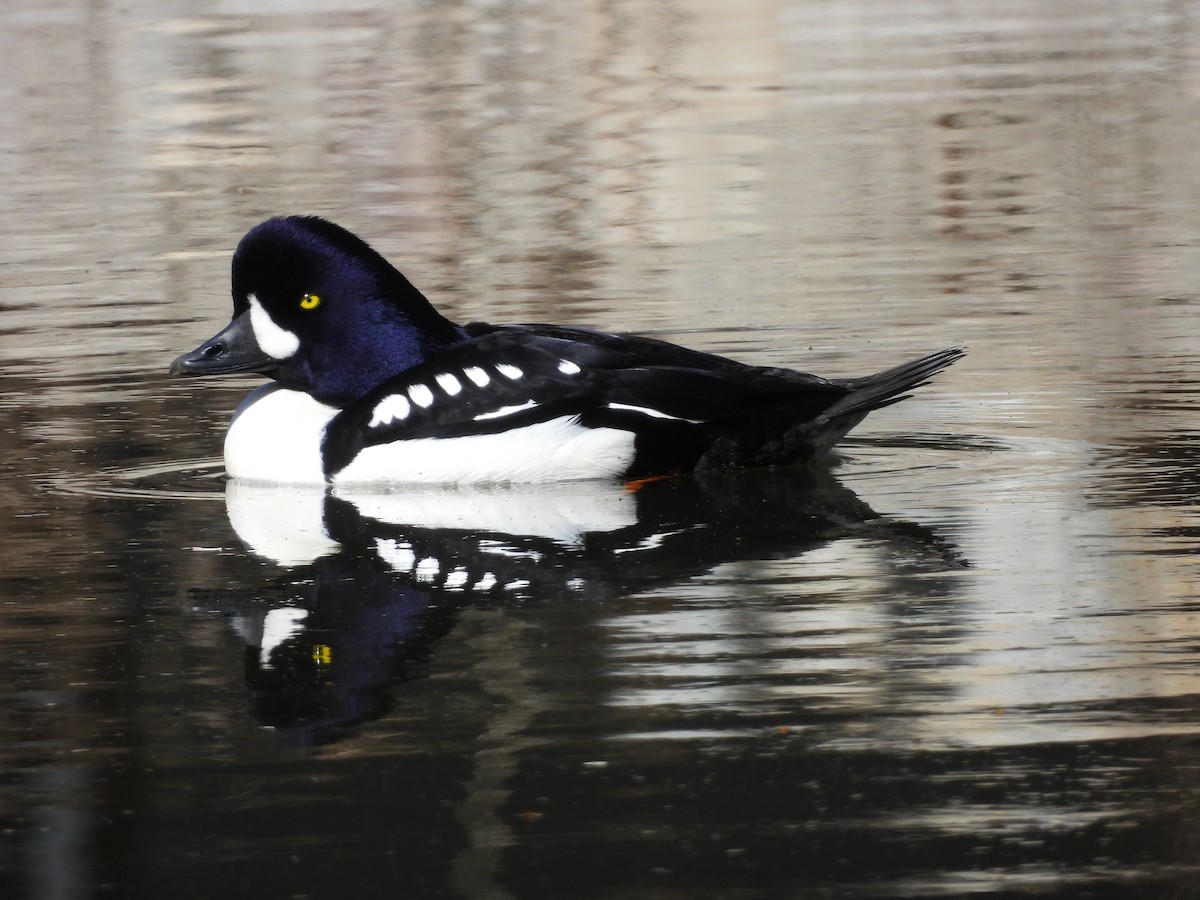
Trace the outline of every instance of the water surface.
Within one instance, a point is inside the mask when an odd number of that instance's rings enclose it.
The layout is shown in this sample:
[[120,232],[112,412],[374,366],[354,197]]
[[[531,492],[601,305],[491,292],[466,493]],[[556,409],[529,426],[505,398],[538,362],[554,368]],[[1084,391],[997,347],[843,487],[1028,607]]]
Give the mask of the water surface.
[[[720,4],[280,3],[250,13],[232,5],[15,3],[1,13],[0,427],[1,619],[7,674],[0,695],[0,896],[18,898],[134,897],[1187,897],[1200,881],[1200,606],[1197,601],[1200,208],[1197,177],[1197,6],[1192,3],[747,2],[735,15]],[[225,482],[218,458],[227,416],[254,381],[169,381],[165,366],[228,320],[228,258],[240,234],[267,215],[322,213],[370,239],[455,319],[562,321],[649,333],[754,362],[857,376],[960,341],[971,354],[912,400],[873,415],[826,467],[657,483],[633,494],[613,485],[404,491],[383,496],[263,491]]]

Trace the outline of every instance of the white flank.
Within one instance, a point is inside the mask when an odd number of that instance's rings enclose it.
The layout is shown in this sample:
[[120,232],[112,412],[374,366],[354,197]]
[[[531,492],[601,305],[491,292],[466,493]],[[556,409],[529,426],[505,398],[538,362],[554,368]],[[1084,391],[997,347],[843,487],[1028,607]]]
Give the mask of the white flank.
[[461,382],[453,374],[447,373],[442,373],[435,376],[435,379],[441,388],[450,396],[454,396],[461,392],[462,388]]
[[326,425],[339,410],[320,403],[305,393],[284,388],[275,383],[254,390],[245,398],[235,413],[226,436],[224,447],[225,464],[228,474],[235,478],[261,482],[319,484],[324,482],[321,452],[321,442]]
[[524,372],[519,368],[515,366],[507,364],[498,364],[493,368],[500,374],[511,380],[518,380],[524,376]]
[[408,395],[415,404],[424,408],[431,406],[434,400],[434,396],[430,388],[423,384],[418,383],[411,386],[407,389]]
[[532,399],[521,404],[512,405],[501,407],[495,410],[479,414],[473,417],[477,421],[497,418],[510,415],[520,411],[538,406]]
[[480,387],[486,386],[490,381],[490,377],[481,367],[468,367],[463,370],[464,374],[476,385]]
[[634,434],[616,429],[583,427],[573,415],[492,434],[447,438],[424,438],[398,441],[366,448],[333,479],[337,485],[402,483],[549,482],[611,477],[625,471],[634,458]]
[[368,427],[375,427],[388,424],[395,420],[403,420],[410,414],[411,406],[407,398],[400,395],[390,395],[379,402],[373,410],[373,415]]
[[571,375],[577,374],[581,371],[581,367],[574,362],[563,359],[558,366],[559,371],[564,374]]
[[256,342],[261,350],[278,361],[291,357],[299,349],[300,341],[296,334],[276,324],[269,314],[257,299],[256,295],[251,293],[247,297],[250,309],[250,319]]
[[636,412],[648,415],[655,418],[689,422],[693,424],[698,424],[703,420],[693,420],[670,415],[659,410],[652,408],[626,404],[616,403],[608,403],[607,407],[614,410],[622,410]]

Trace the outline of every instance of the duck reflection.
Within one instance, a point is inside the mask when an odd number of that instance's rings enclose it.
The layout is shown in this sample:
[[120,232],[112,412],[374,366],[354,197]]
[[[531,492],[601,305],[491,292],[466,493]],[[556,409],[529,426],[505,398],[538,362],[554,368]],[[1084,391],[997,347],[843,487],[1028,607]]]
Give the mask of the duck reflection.
[[552,486],[466,487],[355,494],[229,482],[226,495],[230,522],[251,552],[287,570],[252,595],[219,604],[245,643],[246,676],[255,719],[301,744],[328,743],[358,723],[379,717],[390,707],[389,687],[422,674],[436,640],[448,632],[463,608],[518,602],[594,602],[689,579],[727,562],[797,556],[868,528],[918,566],[923,558],[938,568],[960,564],[953,550],[921,527],[880,517],[827,471],[766,470],[726,477],[684,478],[649,483],[634,491],[610,483],[586,482]]

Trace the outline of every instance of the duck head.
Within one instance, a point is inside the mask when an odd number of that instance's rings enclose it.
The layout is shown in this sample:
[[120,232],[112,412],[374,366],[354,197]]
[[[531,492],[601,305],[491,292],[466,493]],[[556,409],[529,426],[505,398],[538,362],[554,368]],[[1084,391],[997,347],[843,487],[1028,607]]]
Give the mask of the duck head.
[[436,312],[423,295],[395,268],[357,236],[318,217],[281,217],[267,220],[247,233],[234,253],[232,268],[233,320],[220,333],[171,363],[170,374],[198,376],[245,372],[260,373],[331,406],[344,407],[386,379],[465,339],[464,331]]

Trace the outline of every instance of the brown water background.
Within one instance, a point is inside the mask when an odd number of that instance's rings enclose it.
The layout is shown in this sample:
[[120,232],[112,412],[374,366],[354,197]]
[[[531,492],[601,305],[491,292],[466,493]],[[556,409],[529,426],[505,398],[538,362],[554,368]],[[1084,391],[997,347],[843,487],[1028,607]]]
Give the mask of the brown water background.
[[[261,5],[9,0],[0,13],[0,506],[6,526],[0,546],[0,897],[357,897],[682,898],[951,896],[1180,897],[1200,895],[1200,464],[1200,5],[1193,2],[888,2],[273,2]],[[551,501],[600,516],[589,540],[496,538],[497,526],[368,522],[370,554],[300,560],[249,550],[216,461],[229,412],[253,382],[169,381],[165,366],[228,320],[228,256],[245,229],[275,213],[321,213],[369,239],[454,319],[567,322],[650,333],[753,362],[857,376],[960,341],[971,354],[912,400],[872,416],[829,476],[775,475]],[[503,601],[458,604],[424,578],[380,564],[421,541],[443,568],[487,552],[546,563]],[[294,668],[269,658],[264,632],[304,608]],[[547,499],[514,490],[497,501],[512,523]],[[461,496],[432,493],[405,506],[445,514]]]

